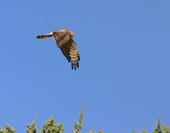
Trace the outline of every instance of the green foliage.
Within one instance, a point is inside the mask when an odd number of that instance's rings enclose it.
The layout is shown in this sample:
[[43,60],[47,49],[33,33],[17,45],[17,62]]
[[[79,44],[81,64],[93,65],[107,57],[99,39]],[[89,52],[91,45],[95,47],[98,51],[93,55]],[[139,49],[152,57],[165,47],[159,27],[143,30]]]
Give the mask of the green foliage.
[[162,133],[162,130],[163,126],[161,126],[161,124],[160,115],[159,115],[157,123],[155,121],[154,123],[158,126],[156,126],[154,131],[152,132],[155,133]]
[[0,128],[0,133],[12,133],[16,132],[16,129],[13,129],[12,126],[11,126],[6,123],[5,122],[6,128],[4,130]]
[[156,125],[155,130],[154,129],[153,133],[170,133],[170,130],[168,126],[166,125],[162,126],[161,123],[160,115],[162,114],[160,114],[158,118],[158,121],[153,123],[157,124]]
[[[27,126],[27,130],[26,128],[27,133],[38,133],[38,131],[36,127],[35,120],[36,120],[36,116],[35,115],[34,120],[31,125],[31,127],[28,123]],[[37,115],[37,114],[36,113],[36,115]]]
[[[63,127],[63,120],[58,124],[54,124],[54,120],[55,120],[53,116],[53,115],[44,123],[40,133],[64,133],[65,129],[61,127]],[[74,125],[75,130],[74,131],[72,127],[71,133],[80,133],[79,130],[82,129],[83,125],[84,125],[83,122],[84,115],[83,112],[83,99],[81,102],[81,113],[79,113],[79,120],[80,121],[76,122],[76,119]],[[35,121],[36,121],[36,117],[37,113],[34,118],[34,120],[31,125],[29,124],[25,125],[27,126],[26,132],[29,133],[38,133],[38,132]],[[14,133],[16,130],[12,128],[12,127],[7,124],[6,123],[6,128],[4,130],[0,128],[0,133]],[[89,133],[95,133],[94,131],[95,127],[99,124],[97,124],[93,129],[92,131],[88,132]],[[102,130],[100,130],[99,133],[104,133],[104,131]]]
[[169,126],[165,125],[164,124],[163,131],[162,133],[170,133],[170,131]]
[[99,133],[106,133],[102,130],[100,130]]
[[59,124],[54,124],[54,120],[56,120],[52,117],[54,116],[50,117],[51,118],[47,120],[45,124],[44,122],[42,129],[40,133],[63,133],[65,129],[61,127],[64,125],[63,124],[62,120]]
[[[170,130],[168,126],[166,125],[162,126],[161,123],[160,115],[159,114],[158,121],[153,123],[157,124],[156,125],[155,129],[154,129],[153,133],[170,133]],[[132,126],[134,125],[131,125],[133,130],[133,133],[148,133],[146,130],[146,125],[145,125],[143,130],[141,131],[137,130],[139,131],[135,131],[134,127]],[[131,133],[131,132],[130,131],[130,133]]]
[[135,131],[134,127],[132,126],[134,125],[131,125],[133,130],[133,133],[148,133],[146,130],[146,125],[145,125],[143,130],[141,131],[137,130],[139,131]]
[[74,131],[72,127],[70,128],[72,128],[71,133],[80,133],[79,130],[83,128],[81,127],[85,124],[82,124],[84,116],[83,111],[83,99],[81,102],[81,113],[79,113],[79,122],[75,122],[77,121],[75,119],[74,128],[77,130]]
[[[40,133],[64,133],[65,129],[64,127],[63,129],[63,120],[61,120],[61,122],[57,124],[54,124],[54,119],[53,115],[44,123]],[[72,128],[71,133],[80,133],[79,130],[82,129],[83,125],[84,125],[83,122],[84,115],[83,110],[83,100],[81,103],[81,113],[79,113],[79,120],[77,123],[75,119],[75,121],[74,126],[75,130],[71,127]],[[158,121],[153,123],[157,124],[156,125],[155,129],[154,129],[153,133],[170,133],[170,127],[166,125],[161,125],[161,121],[160,116],[159,114]],[[31,125],[27,124],[27,127],[26,132],[29,133],[38,133],[38,129],[37,131],[35,120],[36,120],[36,115],[34,119],[34,120]],[[13,129],[13,127],[5,123],[6,127],[5,129],[1,129],[1,126],[0,129],[0,133],[12,133],[16,132],[16,129]],[[133,130],[134,131],[129,133],[149,133],[146,130],[146,124],[144,127],[142,131],[137,130],[137,132],[134,128],[133,125],[131,125]],[[89,132],[86,133],[95,133],[94,130],[98,124]],[[100,130],[99,133],[106,133],[102,130]]]
[[[53,115],[44,123],[40,133],[64,133],[65,129],[63,127],[63,120],[59,123],[58,124],[54,124],[54,120],[55,120],[53,116]],[[81,113],[79,113],[79,120],[80,121],[76,122],[76,119],[74,125],[75,130],[74,131],[72,127],[71,133],[80,133],[79,130],[83,128],[81,127],[85,124],[82,124],[84,116],[83,111],[83,100],[81,103]],[[155,129],[154,129],[153,133],[170,133],[170,127],[166,125],[162,126],[161,123],[160,115],[159,114],[158,121],[153,123],[157,124],[156,125]],[[36,115],[34,119],[34,120],[31,125],[27,124],[27,127],[26,132],[29,133],[38,133],[38,129],[37,131],[35,120],[36,120]],[[16,132],[16,129],[13,129],[13,127],[5,123],[6,127],[5,129],[1,129],[1,126],[0,129],[0,133],[12,133]],[[131,125],[133,130],[133,132],[131,133],[149,133],[146,130],[146,125],[145,125],[143,130],[141,131],[137,130],[136,132],[135,130],[133,126],[134,125]],[[95,133],[94,130],[98,124],[89,132],[86,133]],[[100,130],[99,133],[106,133],[102,130]]]

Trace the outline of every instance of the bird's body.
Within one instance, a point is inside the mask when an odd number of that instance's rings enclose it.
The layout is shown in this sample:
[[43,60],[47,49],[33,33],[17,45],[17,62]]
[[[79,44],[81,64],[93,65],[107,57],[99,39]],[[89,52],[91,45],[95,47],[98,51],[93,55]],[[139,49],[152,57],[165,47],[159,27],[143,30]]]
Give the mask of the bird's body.
[[73,32],[68,30],[69,29],[60,29],[62,30],[55,31],[48,34],[42,35],[38,35],[37,37],[38,39],[42,39],[46,38],[51,37],[53,36],[55,41],[57,45],[61,50],[63,54],[67,59],[70,63],[71,60],[72,69],[74,68],[76,71],[76,67],[79,68],[79,64],[80,58],[76,45],[76,44],[73,38],[71,38],[75,35],[74,34]]

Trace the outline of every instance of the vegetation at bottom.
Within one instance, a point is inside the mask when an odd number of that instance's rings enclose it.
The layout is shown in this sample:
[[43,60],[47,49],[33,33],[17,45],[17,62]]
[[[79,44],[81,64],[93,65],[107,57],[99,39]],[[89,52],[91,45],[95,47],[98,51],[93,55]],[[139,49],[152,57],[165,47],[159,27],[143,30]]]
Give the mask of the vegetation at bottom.
[[[65,129],[64,127],[63,129],[63,120],[61,120],[61,122],[57,124],[54,124],[54,120],[53,114],[43,125],[42,129],[41,129],[40,133],[64,133]],[[79,113],[79,118],[78,123],[75,119],[74,128],[74,130],[71,126],[71,133],[80,133],[80,128],[81,130],[84,124],[82,123],[83,121],[84,116],[83,111],[83,102],[81,102],[81,113]],[[158,121],[153,123],[157,124],[156,125],[155,130],[154,128],[153,133],[170,133],[170,130],[168,126],[166,125],[161,125],[160,115],[159,114]],[[31,125],[29,124],[25,125],[27,126],[26,132],[29,133],[38,133],[38,129],[37,129],[35,121],[36,117],[36,115],[34,119],[34,120]],[[15,133],[16,131],[16,129],[13,129],[13,127],[5,123],[6,127],[5,129],[1,129],[1,126],[0,129],[0,133]],[[149,133],[146,130],[146,125],[145,125],[143,130],[141,131],[137,130],[136,132],[133,126],[132,124],[132,127],[133,131],[129,133]],[[100,124],[98,124],[89,132],[86,133],[95,133],[95,131],[94,131],[96,126]],[[99,133],[106,133],[102,130],[100,130]]]
[[[162,122],[160,118],[161,113],[158,118],[158,121],[153,123],[157,124],[156,125],[155,129],[151,132],[154,133],[170,133],[170,131],[169,126],[165,125],[161,125],[161,121]],[[137,130],[137,132],[134,128],[133,125],[131,125],[133,130],[134,131],[129,133],[148,133],[146,130],[146,125],[145,125],[143,130],[141,131]]]

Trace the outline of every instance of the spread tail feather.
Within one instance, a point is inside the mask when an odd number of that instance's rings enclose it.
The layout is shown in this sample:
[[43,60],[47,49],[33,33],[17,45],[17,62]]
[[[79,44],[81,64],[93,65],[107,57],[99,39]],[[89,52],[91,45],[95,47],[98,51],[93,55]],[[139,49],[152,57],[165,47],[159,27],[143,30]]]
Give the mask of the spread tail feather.
[[53,36],[52,31],[51,33],[43,35],[39,35],[35,38],[39,39],[43,39],[45,38],[52,37]]

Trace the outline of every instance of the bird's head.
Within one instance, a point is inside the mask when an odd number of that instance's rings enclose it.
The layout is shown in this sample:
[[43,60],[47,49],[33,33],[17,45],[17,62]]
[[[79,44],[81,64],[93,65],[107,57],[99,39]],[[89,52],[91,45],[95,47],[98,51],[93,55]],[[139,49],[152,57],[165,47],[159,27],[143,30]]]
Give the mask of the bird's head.
[[75,34],[71,31],[68,32],[70,32],[70,36],[73,37],[74,35]]

